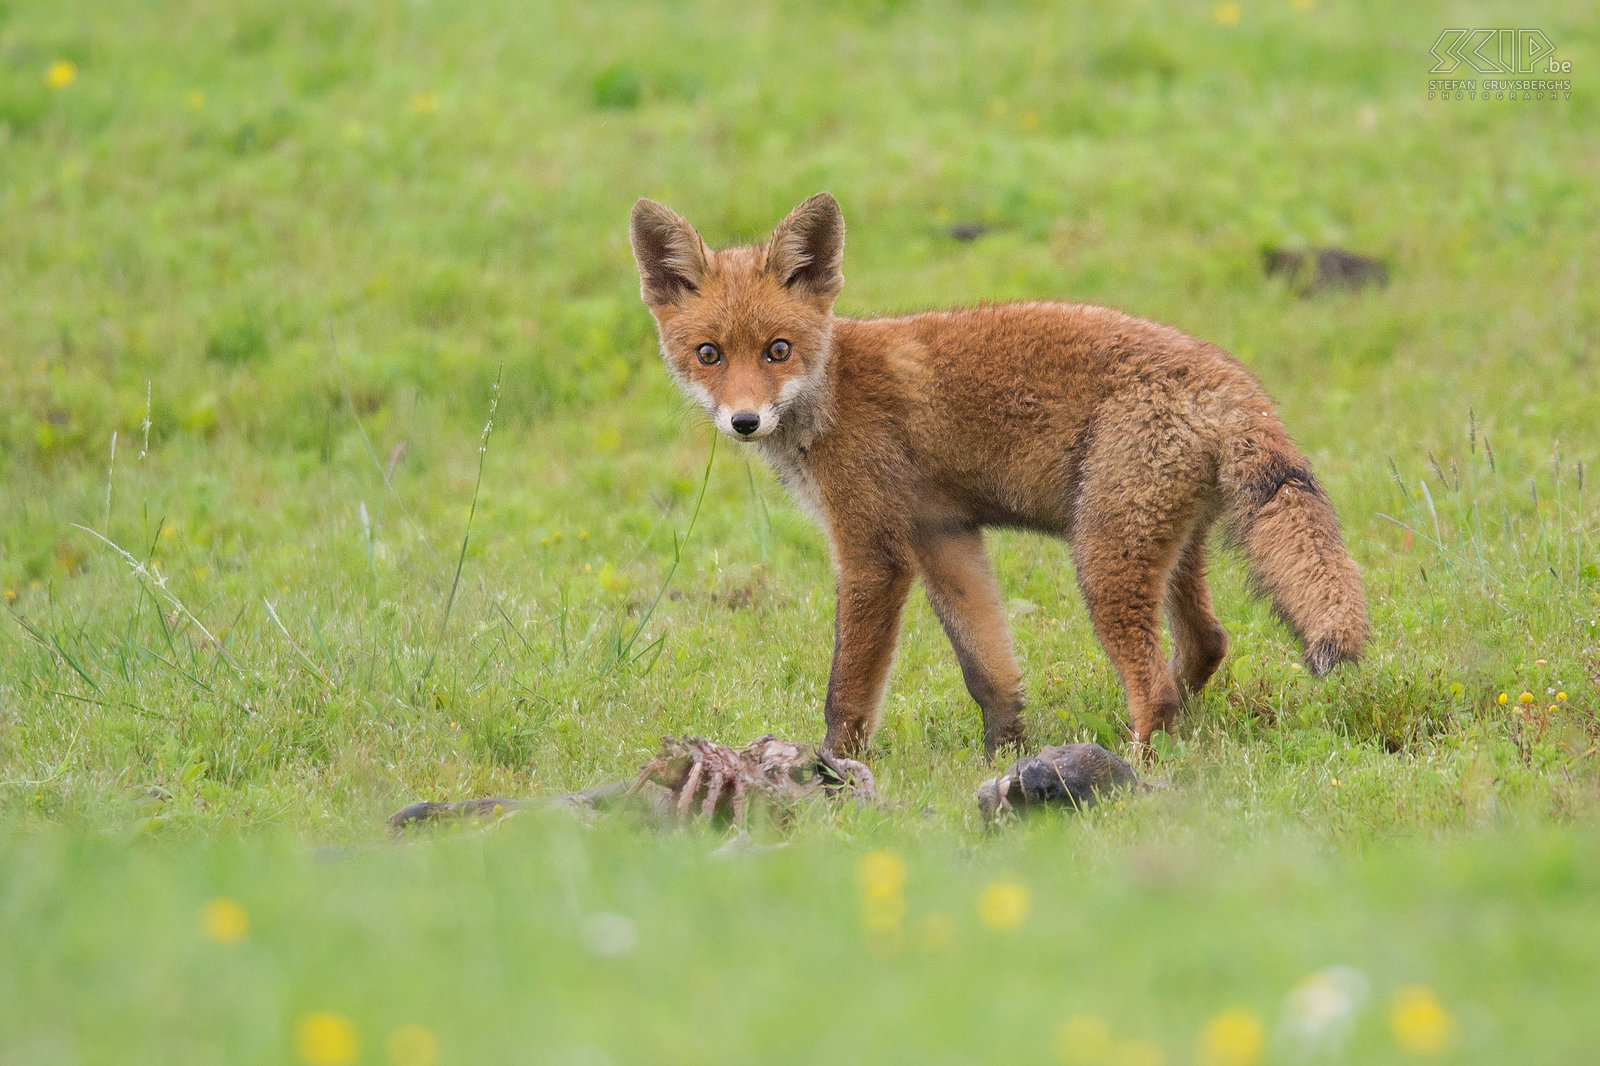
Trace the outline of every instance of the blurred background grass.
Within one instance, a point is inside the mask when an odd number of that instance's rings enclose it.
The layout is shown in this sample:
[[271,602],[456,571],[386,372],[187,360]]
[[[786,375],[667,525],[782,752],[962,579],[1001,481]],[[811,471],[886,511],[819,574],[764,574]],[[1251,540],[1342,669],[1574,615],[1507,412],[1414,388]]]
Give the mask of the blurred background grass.
[[[1364,967],[1373,987],[1354,1058],[1401,1055],[1385,1004],[1408,981],[1439,985],[1467,1059],[1571,1061],[1595,981],[1563,951],[1591,944],[1600,598],[1592,485],[1596,415],[1597,14],[1566,4],[1517,11],[1573,63],[1575,91],[1562,101],[1428,101],[1429,48],[1444,27],[1504,23],[1497,6],[1264,3],[1162,5],[293,3],[0,2],[0,574],[9,613],[0,641],[0,962],[0,1061],[283,1061],[303,1012],[345,1011],[383,1062],[384,998],[435,995],[445,1059],[575,1061],[846,1056],[972,1061],[1051,1054],[1051,1027],[1084,1010],[1186,1062],[1207,1017],[1238,1000],[1269,1025],[1267,1055],[1294,1051],[1273,1020],[1292,981],[1341,959]],[[409,799],[548,792],[628,775],[665,734],[817,736],[833,612],[825,544],[763,468],[726,441],[710,464],[704,506],[668,592],[641,631],[701,487],[711,440],[662,373],[625,238],[626,210],[642,194],[672,204],[716,244],[759,238],[794,202],[824,187],[840,198],[849,228],[842,313],[867,314],[1020,297],[1108,303],[1226,345],[1259,373],[1336,501],[1373,602],[1373,655],[1329,684],[1300,677],[1293,643],[1227,562],[1216,582],[1234,653],[1159,769],[1179,791],[993,841],[979,836],[969,801],[982,767],[976,712],[926,605],[914,603],[872,759],[894,813],[817,812],[771,868],[709,861],[713,841],[537,828],[323,867],[305,858],[306,840],[373,841],[383,814]],[[1042,742],[1124,739],[1122,696],[1084,617],[1061,546],[1009,533],[993,539]],[[964,924],[946,964],[866,961],[853,864],[868,845],[903,853]],[[1386,259],[1388,288],[1305,298],[1261,274],[1261,248],[1330,244]],[[259,916],[247,973],[208,970],[194,909],[225,892]],[[618,967],[564,959],[582,914],[632,912],[640,955]],[[1036,915],[1009,939],[985,939],[969,898],[993,877],[1022,879]],[[1168,862],[1193,893],[1144,885],[1140,864]],[[631,1006],[637,1028],[610,1043],[596,1020]],[[551,1006],[547,1045],[519,1020],[531,1001]],[[1307,865],[1299,917],[1271,910]],[[486,985],[415,977],[463,972],[471,957]],[[671,919],[676,914],[676,955],[648,947]],[[478,490],[480,449],[496,380],[499,398]],[[884,989],[841,1011],[838,987]],[[451,579],[476,498],[460,589]],[[75,523],[127,549],[141,572]]]

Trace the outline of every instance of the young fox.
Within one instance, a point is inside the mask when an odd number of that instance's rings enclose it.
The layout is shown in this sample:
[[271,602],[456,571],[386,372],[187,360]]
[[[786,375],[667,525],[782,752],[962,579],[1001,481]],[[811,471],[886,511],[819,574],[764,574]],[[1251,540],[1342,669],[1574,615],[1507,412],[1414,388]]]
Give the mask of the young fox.
[[[1220,349],[1167,327],[1097,306],[1031,302],[863,321],[833,316],[842,283],[843,217],[833,197],[820,193],[798,206],[762,245],[710,251],[687,221],[659,204],[641,199],[632,210],[631,241],[668,370],[727,436],[754,442],[831,539],[838,591],[834,652],[825,705],[825,750],[845,757],[858,753],[876,723],[909,586],[919,575],[958,658],[968,691],[981,708],[986,750],[1024,742],[1023,689],[999,592],[983,546],[982,528],[995,525],[1050,533],[1067,541],[1096,634],[1123,680],[1136,744],[1173,725],[1181,698],[1200,689],[1219,666],[1229,642],[1212,609],[1206,578],[1207,531],[1219,519],[1248,558],[1255,578],[1303,643],[1306,666],[1317,676],[1360,655],[1369,631],[1359,573],[1343,547],[1335,511],[1249,371]],[[1170,665],[1162,658],[1158,618],[1164,607],[1176,652]]]

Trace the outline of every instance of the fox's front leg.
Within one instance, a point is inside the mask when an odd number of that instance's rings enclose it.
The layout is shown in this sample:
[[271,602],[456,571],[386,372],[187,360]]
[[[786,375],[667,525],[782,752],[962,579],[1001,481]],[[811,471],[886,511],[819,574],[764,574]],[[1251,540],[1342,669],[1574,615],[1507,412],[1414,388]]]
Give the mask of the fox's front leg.
[[834,756],[853,757],[858,754],[874,726],[883,695],[911,579],[911,566],[897,553],[880,549],[851,553],[841,546],[838,550],[838,601],[834,652],[825,705],[826,733],[822,750]]
[[1021,714],[1025,704],[1022,682],[999,591],[978,528],[941,530],[919,538],[916,553],[927,595],[956,653],[967,689],[982,711],[985,748],[991,758],[1001,746],[1023,746],[1026,731]]

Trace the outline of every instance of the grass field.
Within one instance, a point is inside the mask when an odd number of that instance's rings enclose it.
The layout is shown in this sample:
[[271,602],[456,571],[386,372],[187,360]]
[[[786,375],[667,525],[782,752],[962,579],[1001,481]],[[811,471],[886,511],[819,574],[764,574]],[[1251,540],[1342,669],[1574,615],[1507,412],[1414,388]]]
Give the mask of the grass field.
[[[1600,21],[1579,4],[1518,9],[1573,64],[1570,100],[1429,101],[1430,47],[1444,28],[1506,23],[1496,6],[1253,2],[1149,6],[901,3],[659,6],[422,2],[0,3],[0,870],[0,1064],[147,1063],[1118,1062],[1577,1062],[1600,1044],[1600,724],[1599,455]],[[826,543],[757,461],[688,412],[661,368],[625,235],[637,196],[669,202],[716,244],[754,238],[817,189],[837,195],[849,225],[841,314],[867,314],[1019,297],[1109,303],[1225,345],[1259,373],[1337,504],[1373,610],[1371,655],[1324,683],[1302,676],[1294,640],[1225,560],[1214,584],[1234,652],[1152,772],[1175,787],[986,835],[970,798],[985,773],[977,716],[930,609],[914,599],[870,761],[894,809],[810,808],[780,849],[714,857],[723,836],[531,816],[391,847],[381,819],[411,799],[552,793],[631,775],[665,733],[819,738],[834,611]],[[1033,741],[1127,743],[1122,698],[1057,543],[1006,533],[991,538],[1029,688]],[[1387,259],[1388,288],[1305,298],[1261,274],[1261,248],[1327,243]],[[962,221],[989,227],[971,244],[947,235]]]

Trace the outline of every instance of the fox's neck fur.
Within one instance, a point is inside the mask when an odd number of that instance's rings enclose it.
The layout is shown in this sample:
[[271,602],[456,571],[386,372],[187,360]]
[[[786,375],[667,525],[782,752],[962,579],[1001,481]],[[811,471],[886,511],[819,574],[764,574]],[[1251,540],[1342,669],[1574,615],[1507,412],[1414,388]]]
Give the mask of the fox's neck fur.
[[820,520],[820,501],[812,474],[811,451],[832,426],[835,412],[834,385],[837,370],[838,344],[831,329],[825,354],[810,373],[791,382],[780,406],[780,426],[770,435],[754,443],[788,489]]

